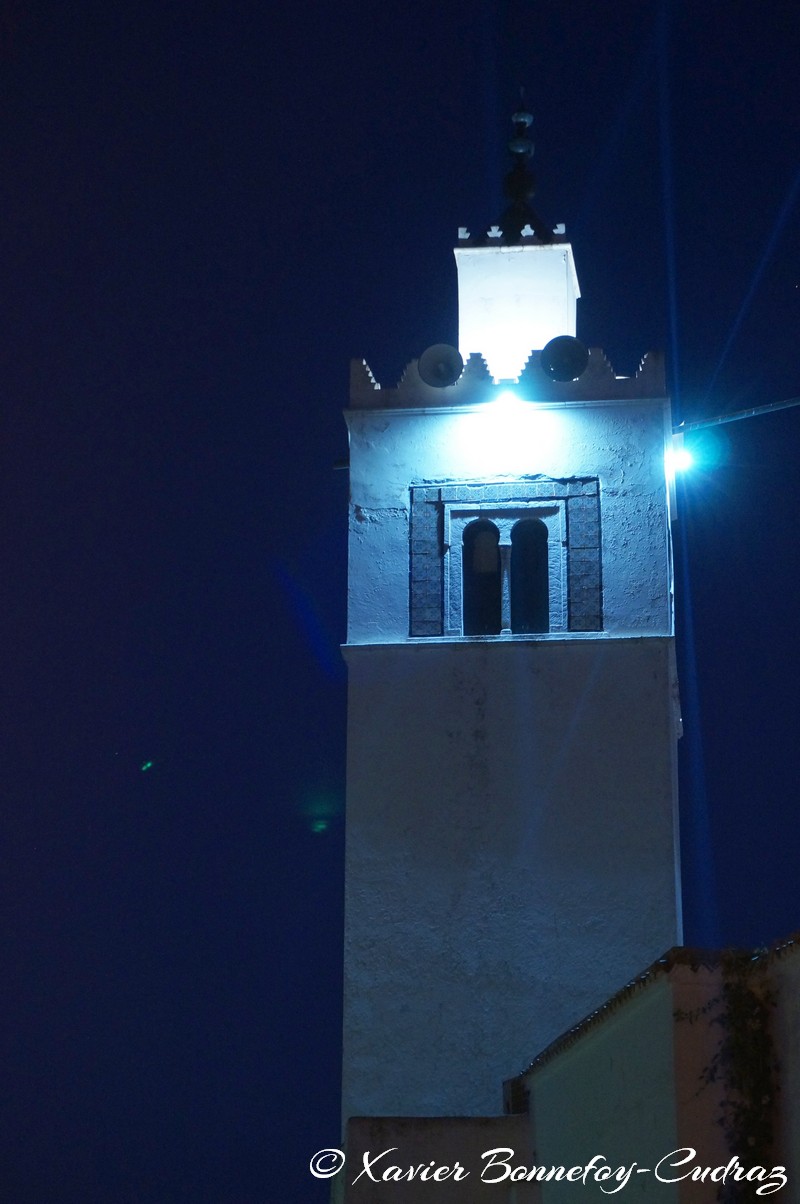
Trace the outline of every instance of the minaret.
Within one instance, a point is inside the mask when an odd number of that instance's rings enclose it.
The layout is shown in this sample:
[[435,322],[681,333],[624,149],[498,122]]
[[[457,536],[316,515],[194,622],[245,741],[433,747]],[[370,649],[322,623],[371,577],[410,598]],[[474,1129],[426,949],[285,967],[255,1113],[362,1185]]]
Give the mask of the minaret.
[[410,365],[396,389],[378,386],[364,362],[354,363],[349,412],[351,487],[347,664],[349,676],[343,1113],[347,1116],[475,1116],[502,1111],[502,1082],[524,1068],[543,1048],[681,939],[675,773],[677,728],[668,491],[664,464],[671,426],[661,359],[649,354],[635,377],[617,377],[600,350],[587,353],[574,337],[578,286],[570,243],[543,225],[531,206],[529,114],[516,113],[507,212],[483,240],[460,231],[457,260],[463,373],[455,349],[444,348]]

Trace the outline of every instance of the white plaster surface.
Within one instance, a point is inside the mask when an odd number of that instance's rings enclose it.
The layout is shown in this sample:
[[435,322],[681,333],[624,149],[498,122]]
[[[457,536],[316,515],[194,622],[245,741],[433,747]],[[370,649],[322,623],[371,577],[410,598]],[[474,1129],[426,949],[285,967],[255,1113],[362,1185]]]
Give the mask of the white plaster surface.
[[482,1115],[501,1111],[501,1082],[522,1070],[549,1043],[680,939],[676,882],[674,742],[670,638],[580,639],[417,642],[347,648],[349,690],[343,1115]]
[[[502,1082],[523,1069],[543,1048],[679,939],[671,575],[664,455],[670,420],[667,400],[633,381],[618,381],[602,356],[593,353],[584,380],[556,388],[539,370],[525,373],[516,404],[482,403],[486,390],[459,385],[435,391],[411,372],[394,391],[380,391],[362,365],[354,376],[353,408],[347,413],[351,450],[348,641],[349,691],[343,1116],[481,1116],[500,1111]],[[513,482],[535,477],[599,479],[603,604],[602,633],[478,639],[409,638],[410,496],[411,486]],[[460,351],[482,353],[496,378],[516,377],[530,354],[557,335],[574,334],[577,284],[570,246],[459,247]]]
[[[652,967],[643,978],[626,989],[602,1011],[561,1042],[523,1076],[529,1102],[530,1138],[541,1163],[569,1165],[583,1164],[600,1151],[613,1167],[646,1167],[618,1194],[679,1204],[708,1204],[717,1190],[706,1181],[659,1182],[655,1169],[675,1150],[695,1149],[696,1156],[689,1167],[672,1170],[666,1165],[658,1173],[666,1179],[697,1167],[727,1166],[731,1156],[718,1121],[724,1089],[722,1082],[704,1083],[703,1076],[720,1045],[721,1029],[715,1019],[719,1014],[723,978],[718,965],[701,965],[686,958],[686,962]],[[542,1204],[570,1198],[570,1184],[553,1182],[542,1187]],[[589,1180],[580,1196],[590,1201],[606,1200],[610,1185]],[[746,1149],[740,1152],[743,1163],[749,1165]]]
[[495,380],[512,380],[518,377],[532,351],[542,349],[552,338],[563,335],[576,336],[576,300],[580,295],[571,245],[567,243],[455,248],[458,277],[459,314],[459,349],[465,361],[473,353],[482,353]]
[[671,570],[664,463],[665,433],[670,419],[666,400],[571,406],[521,404],[509,407],[489,405],[476,411],[348,411],[351,448],[351,509],[350,513],[348,642],[369,643],[407,640],[409,632],[409,521],[411,485],[457,481],[479,483],[541,475],[555,478],[600,477],[604,630],[611,634],[671,634]]
[[[667,968],[657,964],[604,1008],[550,1049],[514,1085],[517,1098],[523,1084],[528,1102],[529,1140],[539,1163],[575,1165],[601,1150],[612,1165],[638,1164],[652,1170],[672,1151],[696,1151],[684,1167],[659,1171],[664,1176],[686,1174],[681,1183],[658,1182],[654,1174],[635,1179],[635,1198],[702,1204],[717,1199],[717,1187],[710,1178],[693,1180],[690,1171],[726,1167],[734,1155],[746,1170],[762,1164],[745,1141],[740,1149],[730,1149],[720,1119],[725,1101],[735,1095],[728,1081],[725,1061],[711,1082],[707,1078],[727,1031],[723,1024],[725,981],[724,955],[676,949],[680,959]],[[775,1005],[770,1025],[778,1084],[777,1094],[759,1101],[776,1117],[775,1140],[764,1170],[785,1169],[786,1183],[773,1194],[791,1204],[800,1200],[798,1119],[800,1052],[800,945],[790,942],[771,951],[753,952],[753,962],[762,958],[765,975],[757,987],[770,992]],[[569,1184],[543,1184],[542,1204],[570,1199]],[[591,1201],[605,1199],[601,1185],[588,1182],[580,1197]],[[781,1181],[770,1174],[773,1186]]]
[[[664,975],[647,985],[539,1070],[526,1076],[530,1105],[531,1141],[537,1151],[537,1165],[585,1166],[593,1156],[601,1153],[612,1168],[629,1167],[634,1163],[652,1169],[667,1154],[679,1147],[675,1096],[673,995],[670,980]],[[541,1184],[541,1204],[578,1199],[596,1203],[609,1199],[608,1190],[618,1185],[589,1178],[584,1186],[561,1181]],[[659,1183],[652,1174],[635,1176],[616,1194],[623,1199],[653,1199],[666,1204],[678,1204],[679,1186]]]

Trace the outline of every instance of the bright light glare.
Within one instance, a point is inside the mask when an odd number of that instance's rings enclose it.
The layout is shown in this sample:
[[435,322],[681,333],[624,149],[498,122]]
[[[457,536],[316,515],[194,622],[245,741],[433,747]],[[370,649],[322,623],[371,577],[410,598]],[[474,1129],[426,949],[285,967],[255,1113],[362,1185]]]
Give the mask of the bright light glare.
[[449,454],[465,477],[515,475],[562,470],[566,447],[564,415],[522,399],[511,390],[505,390],[492,400],[469,413],[454,416],[454,422],[448,433]]
[[486,404],[497,412],[499,409],[508,410],[528,404],[521,400],[513,390],[507,389],[497,395],[493,400]]
[[665,463],[667,475],[670,479],[689,470],[694,465],[694,457],[683,445],[682,436],[676,436],[672,447],[667,449],[665,456]]

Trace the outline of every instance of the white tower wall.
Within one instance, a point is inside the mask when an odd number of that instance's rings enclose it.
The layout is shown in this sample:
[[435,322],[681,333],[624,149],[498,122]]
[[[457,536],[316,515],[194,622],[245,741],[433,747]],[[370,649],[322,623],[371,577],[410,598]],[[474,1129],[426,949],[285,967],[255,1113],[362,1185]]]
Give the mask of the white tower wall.
[[[420,381],[413,364],[397,389],[380,389],[364,365],[354,365],[349,425],[351,454],[348,646],[349,685],[343,1115],[483,1115],[501,1111],[501,1086],[545,1046],[681,938],[675,756],[678,725],[673,653],[668,498],[663,459],[671,422],[658,360],[651,359],[633,379],[616,378],[601,353],[593,352],[583,378],[560,385],[544,378],[534,357],[519,382],[517,403],[507,404],[473,364],[458,384],[437,390]],[[537,634],[464,635],[461,592],[464,530],[476,519],[490,520],[513,563],[509,530],[531,517],[547,526],[549,631]],[[538,303],[531,293],[503,297],[528,271],[554,324],[515,346],[522,365],[532,347],[564,332],[570,295],[571,251],[557,247],[458,249],[463,350],[487,350],[503,304],[518,311],[520,333]],[[491,320],[478,323],[481,272],[495,294]],[[556,305],[547,273],[562,272]]]
[[492,482],[542,476],[555,479],[599,477],[601,495],[604,634],[672,634],[670,549],[664,463],[667,414],[664,399],[587,403],[571,407],[554,403],[485,404],[466,411],[352,410],[346,414],[350,435],[351,505],[350,509],[348,643],[409,640],[409,590],[410,486],[426,482]]
[[354,647],[347,650],[350,685],[347,850],[344,1115],[488,1115],[502,1111],[502,1082],[679,939],[674,820],[674,738],[669,640],[619,639]]

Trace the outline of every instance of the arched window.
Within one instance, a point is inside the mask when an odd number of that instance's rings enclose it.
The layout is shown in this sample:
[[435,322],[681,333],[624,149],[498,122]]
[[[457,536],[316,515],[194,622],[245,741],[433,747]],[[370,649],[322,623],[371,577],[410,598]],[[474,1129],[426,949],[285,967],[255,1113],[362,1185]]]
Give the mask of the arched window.
[[539,519],[526,519],[516,523],[511,532],[510,596],[511,600],[511,631],[518,634],[547,633],[549,629],[548,531],[544,522]]
[[501,632],[501,560],[499,550],[499,533],[494,524],[487,520],[478,520],[465,527],[463,539],[463,630],[465,635],[495,635]]
[[410,539],[409,637],[471,638],[490,636],[521,638],[603,631],[600,498],[598,478],[534,478],[519,481],[411,486]]

